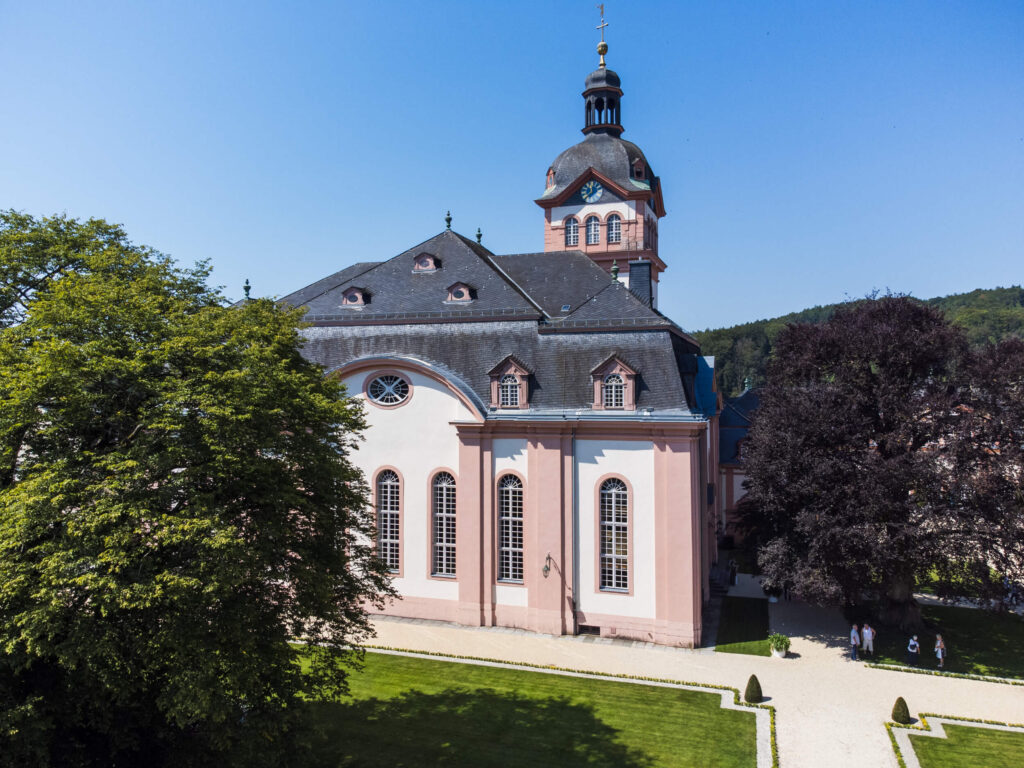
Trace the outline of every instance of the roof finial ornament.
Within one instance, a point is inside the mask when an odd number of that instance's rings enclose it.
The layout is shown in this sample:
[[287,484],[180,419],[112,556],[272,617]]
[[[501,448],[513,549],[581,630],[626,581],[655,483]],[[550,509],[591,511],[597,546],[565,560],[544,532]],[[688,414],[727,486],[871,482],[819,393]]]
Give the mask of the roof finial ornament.
[[476,233],[476,240],[479,245],[482,241],[482,233],[481,228],[478,227],[478,229]]
[[250,301],[250,294],[251,286],[247,277],[246,279],[243,288],[244,293],[245,301]]
[[452,218],[450,210],[448,210],[445,219],[446,224],[446,228],[450,230],[451,226]]
[[604,4],[599,4],[597,7],[599,8],[601,16],[601,23],[596,27],[601,33],[601,40],[597,47],[597,52],[599,53],[600,57],[599,67],[604,68],[606,64],[604,57],[608,50],[608,46],[604,39],[604,28],[608,26],[604,19]]
[[611,276],[614,281],[618,282],[619,268],[618,263],[617,265],[617,260],[618,259],[614,260],[611,268]]

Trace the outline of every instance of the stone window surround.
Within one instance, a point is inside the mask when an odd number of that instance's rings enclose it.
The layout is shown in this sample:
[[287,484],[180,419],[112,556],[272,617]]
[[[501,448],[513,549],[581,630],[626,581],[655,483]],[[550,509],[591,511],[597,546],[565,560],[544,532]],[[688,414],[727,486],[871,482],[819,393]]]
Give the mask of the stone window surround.
[[[632,411],[636,410],[636,386],[637,372],[616,356],[612,356],[591,372],[594,391],[594,401],[591,407],[596,410],[615,410]],[[606,377],[616,373],[622,378],[624,387],[622,407],[609,408],[604,405],[604,384]]]
[[[510,355],[489,372],[490,380],[490,405],[491,409],[510,410],[523,410],[529,408],[529,380],[530,372],[520,363]],[[519,389],[518,406],[500,406],[500,395],[501,379],[507,375],[512,375],[517,378]]]
[[[414,393],[414,387],[408,373],[395,369],[379,369],[373,371],[363,380],[362,391],[367,403],[375,407],[387,410],[391,410],[402,407],[407,404],[412,400]],[[396,376],[402,379],[406,384],[408,388],[408,394],[401,402],[393,404],[388,404],[380,403],[371,398],[369,392],[370,383],[382,376]]]

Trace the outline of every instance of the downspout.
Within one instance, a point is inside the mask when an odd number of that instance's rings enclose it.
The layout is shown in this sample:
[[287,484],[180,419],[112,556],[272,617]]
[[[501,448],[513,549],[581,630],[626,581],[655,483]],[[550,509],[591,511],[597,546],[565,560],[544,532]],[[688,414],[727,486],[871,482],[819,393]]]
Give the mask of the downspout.
[[579,627],[577,616],[578,604],[578,586],[580,578],[578,486],[577,433],[575,425],[572,429],[571,449],[572,453],[572,550],[573,562],[572,599],[573,635],[578,635]]

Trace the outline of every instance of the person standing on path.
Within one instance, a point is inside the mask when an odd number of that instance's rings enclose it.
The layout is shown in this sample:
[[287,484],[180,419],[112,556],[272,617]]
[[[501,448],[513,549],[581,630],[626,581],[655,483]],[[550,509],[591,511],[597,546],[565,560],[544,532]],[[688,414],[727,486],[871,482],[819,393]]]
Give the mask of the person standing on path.
[[907,661],[910,666],[916,667],[918,664],[920,650],[920,646],[918,640],[918,636],[914,635],[909,642],[907,649]]
[[941,634],[936,634],[935,651],[938,662],[938,668],[940,669],[944,668],[944,660],[946,656],[946,648],[943,640]]
[[861,641],[857,625],[853,623],[850,633],[850,639],[851,659],[855,661],[857,660],[857,649]]
[[873,642],[875,635],[875,631],[869,624],[865,623],[862,628],[861,632],[862,642],[862,650],[865,654],[870,653],[873,657]]

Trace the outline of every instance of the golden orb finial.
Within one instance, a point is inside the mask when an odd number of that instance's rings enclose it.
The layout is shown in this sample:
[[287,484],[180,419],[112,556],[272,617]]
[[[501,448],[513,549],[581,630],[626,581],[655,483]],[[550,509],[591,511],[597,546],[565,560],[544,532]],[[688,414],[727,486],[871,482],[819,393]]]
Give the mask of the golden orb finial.
[[600,9],[601,17],[601,23],[596,27],[601,33],[601,41],[597,47],[597,51],[600,57],[599,67],[605,67],[606,65],[604,57],[608,50],[608,46],[604,39],[604,30],[608,25],[604,19],[604,5],[602,4],[597,7]]

